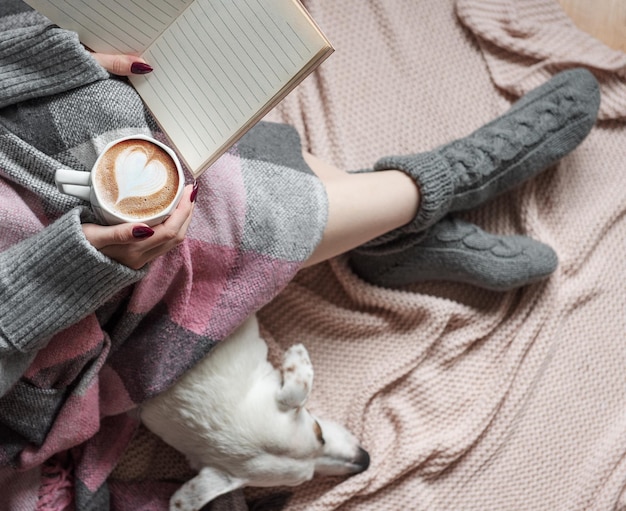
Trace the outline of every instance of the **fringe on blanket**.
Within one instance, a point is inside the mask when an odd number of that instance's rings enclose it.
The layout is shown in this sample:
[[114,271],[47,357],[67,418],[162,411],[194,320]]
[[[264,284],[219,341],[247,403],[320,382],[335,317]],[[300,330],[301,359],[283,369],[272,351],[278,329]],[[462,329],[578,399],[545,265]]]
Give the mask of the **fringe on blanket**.
[[57,454],[46,461],[42,467],[41,480],[41,485],[39,489],[36,511],[70,511],[72,503],[74,502],[73,467],[71,456],[66,452]]

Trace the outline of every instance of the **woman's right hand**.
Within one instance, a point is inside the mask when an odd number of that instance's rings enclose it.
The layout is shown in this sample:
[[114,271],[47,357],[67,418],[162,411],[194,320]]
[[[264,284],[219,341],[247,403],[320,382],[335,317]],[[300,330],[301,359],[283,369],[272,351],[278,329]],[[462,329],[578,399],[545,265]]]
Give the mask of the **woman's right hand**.
[[184,239],[192,216],[197,190],[197,186],[188,185],[177,208],[165,222],[151,228],[144,224],[127,223],[113,226],[105,226],[87,223],[82,225],[85,236],[92,245],[106,256],[132,269],[139,270],[148,263],[179,245]]

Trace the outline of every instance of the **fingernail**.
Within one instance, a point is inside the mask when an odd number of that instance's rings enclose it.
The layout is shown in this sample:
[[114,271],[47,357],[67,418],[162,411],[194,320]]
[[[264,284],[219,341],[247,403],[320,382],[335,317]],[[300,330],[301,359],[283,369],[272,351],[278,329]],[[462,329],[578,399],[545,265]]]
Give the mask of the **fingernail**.
[[194,181],[194,183],[192,191],[190,196],[190,200],[192,203],[195,202],[197,195],[199,186],[197,181]]
[[133,228],[132,233],[135,238],[142,239],[148,238],[154,234],[154,230],[149,227],[142,226],[138,226]]
[[153,68],[149,65],[145,63],[141,62],[134,62],[131,66],[131,72],[134,74],[145,74],[149,73],[153,71]]

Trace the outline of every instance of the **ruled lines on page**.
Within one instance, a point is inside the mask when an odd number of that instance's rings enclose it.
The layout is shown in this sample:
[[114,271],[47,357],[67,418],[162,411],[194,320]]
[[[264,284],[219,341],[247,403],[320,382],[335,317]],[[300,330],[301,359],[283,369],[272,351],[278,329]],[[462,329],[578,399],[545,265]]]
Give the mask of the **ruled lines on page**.
[[77,32],[82,43],[95,51],[113,53],[141,54],[172,22],[193,0],[135,0],[131,2],[126,0],[26,0],[30,5],[59,25]]
[[132,78],[133,83],[194,174],[217,151],[245,126],[301,69],[320,49],[319,40],[312,35],[294,30],[292,20],[297,18],[299,13],[291,0],[196,0],[158,39],[143,55],[156,71],[148,75]]

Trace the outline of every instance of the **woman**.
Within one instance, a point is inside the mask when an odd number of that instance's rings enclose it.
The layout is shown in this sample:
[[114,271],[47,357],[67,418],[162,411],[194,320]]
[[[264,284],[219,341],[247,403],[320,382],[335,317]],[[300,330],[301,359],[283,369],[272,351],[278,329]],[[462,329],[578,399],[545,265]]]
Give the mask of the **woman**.
[[53,183],[54,170],[62,166],[88,171],[100,147],[123,134],[145,133],[164,138],[132,88],[122,79],[108,75],[150,71],[145,62],[132,57],[90,55],[80,45],[75,35],[57,28],[16,0],[0,7],[0,157],[2,206],[0,267],[0,476],[15,507],[45,503],[51,481],[40,468],[62,456],[74,469],[76,509],[105,505],[109,498],[106,479],[137,427],[136,419],[126,414],[147,398],[163,390],[251,314],[274,297],[300,268],[349,251],[353,268],[361,277],[375,284],[393,286],[426,279],[457,280],[495,289],[510,289],[545,277],[555,270],[556,256],[549,247],[523,236],[494,236],[447,214],[474,207],[534,176],[576,147],[593,126],[599,102],[597,85],[591,74],[580,70],[563,73],[518,101],[508,113],[463,139],[422,154],[380,158],[371,171],[347,173],[302,152],[297,134],[288,126],[261,122],[187,190],[176,212],[164,223],[152,228],[142,224],[97,226],[85,204],[59,193]]

